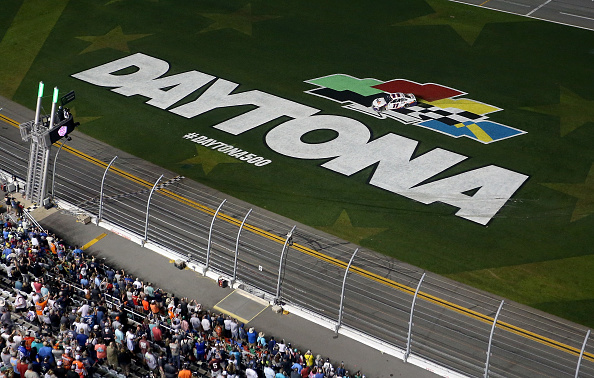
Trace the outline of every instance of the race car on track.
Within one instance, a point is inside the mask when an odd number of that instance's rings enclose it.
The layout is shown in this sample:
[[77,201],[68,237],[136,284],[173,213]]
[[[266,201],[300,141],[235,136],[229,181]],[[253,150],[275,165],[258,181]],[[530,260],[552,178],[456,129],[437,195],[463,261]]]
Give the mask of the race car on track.
[[381,97],[374,99],[372,103],[372,107],[375,111],[380,112],[387,110],[395,110],[407,107],[416,105],[417,101],[415,95],[411,93],[406,93],[399,92],[395,93],[386,93]]

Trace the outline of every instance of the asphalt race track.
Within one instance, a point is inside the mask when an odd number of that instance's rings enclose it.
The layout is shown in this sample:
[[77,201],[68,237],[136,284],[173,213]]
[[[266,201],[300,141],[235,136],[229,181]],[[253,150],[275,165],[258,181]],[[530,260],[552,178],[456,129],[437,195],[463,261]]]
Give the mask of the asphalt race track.
[[[226,199],[214,223],[209,264],[211,269],[231,275],[239,226],[247,213],[253,207],[240,237],[237,277],[253,293],[267,292],[267,298],[273,298],[276,291],[280,257],[287,232],[296,225],[292,246],[287,250],[282,266],[280,298],[282,302],[304,307],[309,311],[332,320],[337,319],[342,281],[347,263],[357,246],[240,201],[186,179],[174,179],[176,175],[76,132],[59,153],[56,166],[54,195],[94,214],[98,212],[101,180],[106,166],[114,156],[118,156],[105,181],[103,218],[143,237],[149,190],[162,173],[164,187],[152,195],[148,239],[203,264],[206,260],[209,231],[215,209]],[[412,354],[422,356],[468,376],[483,376],[491,324],[502,299],[427,272],[421,287],[414,314],[411,349]],[[506,300],[499,317],[491,350],[490,377],[574,376],[581,348],[587,330],[583,327]],[[406,345],[410,309],[415,289],[424,271],[371,251],[359,250],[348,275],[344,304],[343,324],[404,349]],[[0,98],[1,114],[0,167],[22,178],[26,177],[29,144],[22,141],[19,130],[13,125],[33,119],[33,112]],[[580,376],[594,376],[594,343],[589,344],[581,364]],[[57,147],[53,147],[50,171],[53,165]]]
[[486,8],[504,12],[571,26],[585,29],[594,30],[594,2],[590,0],[566,0],[562,1],[558,0],[468,0],[464,1],[452,0],[452,1]]

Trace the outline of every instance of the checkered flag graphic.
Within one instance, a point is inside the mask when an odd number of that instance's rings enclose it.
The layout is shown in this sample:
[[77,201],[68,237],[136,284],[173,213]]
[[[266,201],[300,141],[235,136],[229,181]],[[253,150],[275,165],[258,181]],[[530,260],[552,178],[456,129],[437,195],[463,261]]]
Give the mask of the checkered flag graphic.
[[451,126],[461,123],[468,122],[474,122],[486,119],[486,117],[457,108],[442,108],[424,103],[418,103],[417,105],[396,110],[392,110],[383,112],[387,117],[395,119],[403,123],[409,124],[414,123],[418,123],[430,120],[435,120]]

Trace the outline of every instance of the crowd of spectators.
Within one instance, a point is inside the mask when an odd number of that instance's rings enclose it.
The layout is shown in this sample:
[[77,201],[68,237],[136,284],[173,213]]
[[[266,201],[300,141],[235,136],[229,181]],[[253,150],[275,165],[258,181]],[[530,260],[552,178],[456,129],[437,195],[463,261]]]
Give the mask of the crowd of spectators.
[[86,254],[77,246],[72,247],[55,235],[35,227],[13,208],[12,201],[5,214],[0,214],[2,251],[0,259],[0,285],[8,288],[11,295],[0,300],[0,343],[1,359],[0,378],[78,378],[109,375],[144,376],[167,378],[190,378],[193,374],[212,377],[285,378],[365,377],[359,372],[350,374],[343,363],[334,364],[328,359],[247,326],[229,316],[203,308],[197,301],[178,297],[127,273],[109,266],[101,260]]

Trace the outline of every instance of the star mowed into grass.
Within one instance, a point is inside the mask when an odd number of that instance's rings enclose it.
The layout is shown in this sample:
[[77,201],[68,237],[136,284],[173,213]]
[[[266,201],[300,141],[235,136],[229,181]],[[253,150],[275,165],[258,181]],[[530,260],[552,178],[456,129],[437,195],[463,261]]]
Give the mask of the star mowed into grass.
[[75,38],[92,43],[79,53],[79,55],[106,48],[112,49],[124,52],[131,52],[127,43],[136,40],[152,35],[153,34],[125,34],[123,31],[121,26],[117,26],[105,34],[98,36],[79,36]]
[[363,240],[387,230],[388,228],[357,227],[353,225],[346,210],[342,210],[339,216],[331,226],[321,227],[317,227],[323,231],[358,244]]
[[200,165],[205,175],[208,175],[214,168],[220,164],[232,164],[243,163],[239,160],[222,153],[200,146],[195,146],[197,155],[191,158],[182,161],[177,164],[186,165]]
[[234,12],[230,13],[202,13],[200,15],[213,21],[210,25],[200,31],[200,33],[204,33],[219,30],[232,29],[247,35],[252,36],[252,31],[253,23],[278,18],[281,16],[267,15],[253,15],[252,10],[251,3],[248,4]]
[[506,15],[493,12],[490,13],[488,18],[483,10],[473,8],[469,6],[438,0],[425,0],[434,11],[433,13],[398,23],[392,26],[426,26],[445,25],[450,27],[465,41],[472,46],[481,33],[486,24],[500,22],[525,22],[530,20],[519,17],[513,18]]
[[594,164],[593,164],[584,182],[582,183],[542,183],[540,184],[557,191],[564,193],[577,199],[570,221],[573,222],[590,215],[594,213]]
[[572,132],[588,123],[594,123],[594,100],[587,100],[565,87],[560,87],[560,92],[559,103],[555,104],[549,104],[536,106],[522,109],[552,116],[558,116],[560,120],[560,135],[562,137]]

